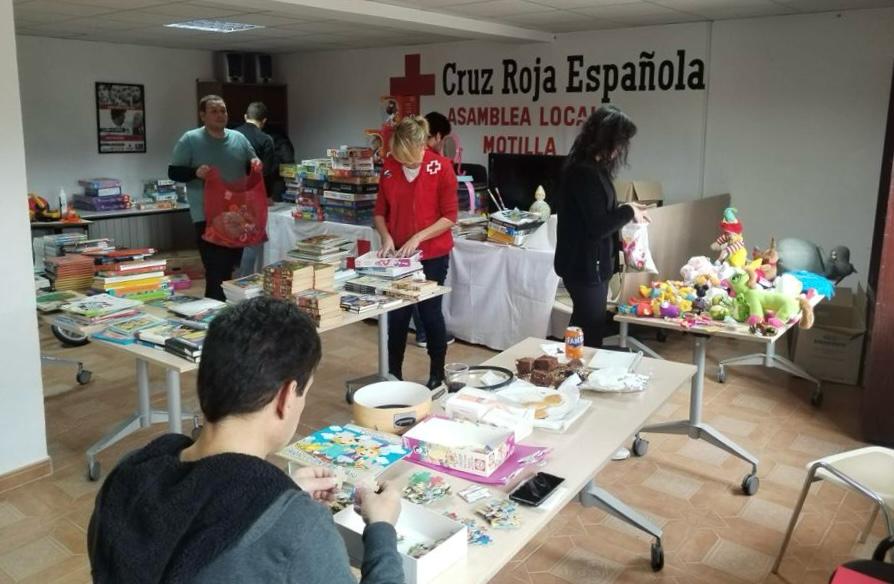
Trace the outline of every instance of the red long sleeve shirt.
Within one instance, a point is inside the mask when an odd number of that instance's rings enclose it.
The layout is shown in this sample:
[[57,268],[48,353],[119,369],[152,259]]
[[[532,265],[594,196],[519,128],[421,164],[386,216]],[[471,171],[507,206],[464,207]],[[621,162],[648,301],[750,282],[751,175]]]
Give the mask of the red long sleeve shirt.
[[[419,174],[413,182],[408,182],[400,163],[390,156],[384,161],[374,213],[383,217],[396,248],[400,248],[415,234],[444,218],[456,223],[458,202],[457,193],[457,179],[450,160],[426,148]],[[452,232],[448,230],[438,236],[422,242],[420,246],[423,259],[432,259],[449,254],[453,246]]]

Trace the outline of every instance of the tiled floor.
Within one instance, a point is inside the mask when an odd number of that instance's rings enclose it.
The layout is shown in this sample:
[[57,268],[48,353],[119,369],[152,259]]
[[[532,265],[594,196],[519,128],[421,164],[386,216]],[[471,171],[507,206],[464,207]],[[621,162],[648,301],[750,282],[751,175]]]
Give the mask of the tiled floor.
[[[803,479],[807,460],[857,445],[859,389],[829,385],[824,408],[815,410],[808,402],[810,387],[779,372],[745,368],[730,371],[725,386],[706,380],[704,417],[760,458],[761,491],[751,499],[742,495],[738,485],[749,468],[735,457],[682,436],[653,436],[647,457],[607,465],[599,476],[600,484],[654,519],[664,530],[665,570],[655,575],[648,566],[650,538],[598,510],[572,503],[493,580],[498,583],[612,583],[645,582],[704,583],[777,582],[801,583],[826,582],[833,567],[849,558],[869,555],[882,530],[879,523],[867,544],[857,543],[858,534],[869,516],[870,506],[860,498],[826,483],[814,487],[782,568],[783,580],[768,574]],[[84,450],[134,408],[134,364],[97,345],[63,350],[44,326],[41,341],[45,352],[83,359],[94,372],[93,383],[46,400],[48,442],[55,469],[53,476],[0,494],[0,583],[89,583],[85,536],[97,485],[84,479]],[[350,411],[343,401],[342,380],[368,373],[375,368],[376,327],[363,323],[324,334],[324,358],[299,431],[303,433],[326,423],[347,421]],[[132,436],[99,456],[106,471],[122,454],[165,430],[162,424]],[[48,366],[44,371],[44,384],[52,393],[75,386],[73,367]],[[666,344],[652,343],[666,357],[686,362],[692,354],[688,338],[674,334]],[[688,391],[682,389],[654,417],[658,421],[682,418],[688,414]],[[457,343],[449,348],[451,360],[478,363],[494,353],[482,348]],[[714,372],[717,359],[750,349],[717,339],[709,346],[709,372]],[[407,376],[423,380],[427,375],[427,359],[423,349],[408,349]],[[154,406],[164,407],[163,379],[159,371],[152,372]],[[184,407],[195,408],[193,373],[183,380]]]

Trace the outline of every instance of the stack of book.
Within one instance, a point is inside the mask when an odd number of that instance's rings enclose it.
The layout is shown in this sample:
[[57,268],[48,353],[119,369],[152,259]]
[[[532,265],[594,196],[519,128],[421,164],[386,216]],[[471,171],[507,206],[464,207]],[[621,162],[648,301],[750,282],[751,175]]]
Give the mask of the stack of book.
[[199,363],[201,359],[202,347],[208,331],[199,329],[187,332],[183,334],[173,336],[165,340],[164,347],[166,352],[185,359],[194,363]]
[[166,259],[154,259],[150,257],[155,251],[151,248],[130,249],[114,250],[96,255],[96,276],[92,284],[93,289],[110,295],[144,301],[154,300],[170,296],[172,292],[170,280],[165,274]]
[[52,284],[52,288],[57,291],[69,290],[84,291],[90,288],[93,278],[94,263],[91,257],[78,254],[72,254],[64,256],[45,258],[45,273]]
[[383,295],[367,294],[362,295],[348,294],[342,295],[340,304],[342,309],[349,312],[361,314],[381,308],[391,308],[401,304],[401,299],[391,297]]
[[352,292],[363,295],[366,294],[380,294],[390,288],[392,280],[387,279],[374,276],[362,276],[346,281],[344,287],[345,291]]
[[132,344],[136,342],[137,338],[136,336],[141,330],[158,326],[167,321],[159,317],[145,313],[141,313],[135,316],[117,321],[106,329],[92,336],[97,339],[118,344]]
[[225,282],[221,284],[225,295],[227,303],[232,304],[237,304],[242,301],[257,297],[262,295],[264,291],[264,277],[260,274],[253,274]]
[[452,228],[454,238],[461,238],[480,241],[485,241],[487,238],[487,232],[488,220],[486,216],[480,215],[467,215],[460,216]]
[[324,215],[321,203],[325,180],[320,180],[314,177],[325,176],[329,168],[328,159],[311,159],[302,161],[299,174],[291,179],[286,179],[287,194],[292,193],[296,204],[295,217],[311,221],[324,221]]
[[80,186],[84,188],[83,194],[74,194],[74,205],[76,209],[92,211],[108,211],[128,209],[131,205],[130,195],[123,193],[120,181],[116,179],[104,178],[78,180]]
[[528,236],[538,229],[544,223],[540,214],[514,209],[512,210],[501,210],[489,215],[487,230],[487,240],[496,243],[521,247],[526,243]]
[[340,306],[340,296],[337,292],[333,292],[322,290],[311,289],[300,292],[294,296],[296,303],[301,310],[309,315],[314,321],[318,328],[327,326],[336,323],[341,317],[342,312]]
[[287,299],[302,291],[314,288],[314,265],[308,263],[291,260],[282,260],[264,267],[263,274],[263,291],[276,298]]
[[177,184],[175,181],[167,179],[155,179],[144,182],[143,196],[143,200],[137,203],[137,207],[143,209],[149,208],[160,209],[176,208],[178,200]]
[[423,280],[421,281],[409,278],[392,282],[390,287],[386,289],[384,293],[389,296],[413,301],[417,301],[437,291],[439,287],[436,281]]
[[59,292],[53,292],[39,293],[36,297],[36,307],[38,311],[46,313],[57,311],[65,304],[69,304],[79,299],[84,298],[83,294],[73,291],[63,291]]
[[227,307],[227,304],[215,299],[203,298],[201,299],[194,299],[190,301],[171,303],[167,306],[169,311],[184,318],[187,325],[199,329],[206,329],[208,325],[221,311]]
[[325,291],[334,291],[336,286],[335,278],[337,270],[337,266],[330,264],[322,264],[318,263],[313,265],[314,271],[314,283],[313,288]]
[[105,294],[99,294],[78,299],[61,307],[67,318],[74,323],[81,326],[94,326],[104,324],[109,325],[116,321],[123,320],[140,314],[139,306],[143,303],[134,300],[119,298]]
[[373,220],[373,210],[378,190],[378,174],[375,169],[372,149],[367,147],[353,147],[343,146],[339,148],[331,148],[326,152],[330,159],[331,169],[327,171],[328,181],[317,186],[322,188],[322,204],[324,216],[327,221],[360,225],[371,225]]
[[337,235],[324,234],[307,238],[299,241],[295,245],[295,249],[288,252],[289,257],[301,261],[315,263],[330,263],[339,264],[343,258],[346,258],[353,243]]
[[71,242],[63,244],[63,249],[66,254],[73,253],[89,255],[94,255],[106,253],[115,249],[114,245],[111,239],[105,238],[99,238],[97,239],[83,240],[75,242]]
[[43,236],[43,255],[45,258],[61,256],[65,253],[64,248],[68,245],[79,243],[87,240],[86,234],[64,233],[62,234]]
[[411,256],[403,258],[397,257],[379,257],[377,252],[371,251],[355,259],[355,268],[358,273],[365,275],[393,279],[403,278],[423,270],[420,251]]
[[188,321],[173,319],[168,319],[157,325],[141,329],[135,333],[136,339],[139,344],[159,349],[164,350],[166,341],[171,338],[192,333],[198,330],[204,330],[205,326],[198,326]]

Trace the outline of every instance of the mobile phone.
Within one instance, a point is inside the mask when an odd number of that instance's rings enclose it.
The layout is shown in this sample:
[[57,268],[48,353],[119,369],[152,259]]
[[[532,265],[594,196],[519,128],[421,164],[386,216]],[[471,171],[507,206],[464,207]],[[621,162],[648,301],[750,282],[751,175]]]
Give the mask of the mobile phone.
[[538,472],[519,486],[509,494],[509,498],[514,501],[531,506],[539,506],[565,479],[554,475],[542,472]]

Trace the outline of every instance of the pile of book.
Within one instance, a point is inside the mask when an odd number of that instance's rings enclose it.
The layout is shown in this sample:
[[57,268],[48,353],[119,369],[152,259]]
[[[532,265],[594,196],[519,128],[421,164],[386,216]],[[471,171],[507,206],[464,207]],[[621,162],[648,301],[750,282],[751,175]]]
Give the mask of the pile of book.
[[314,288],[314,265],[309,263],[291,260],[282,260],[264,267],[263,272],[263,289],[265,293],[276,298],[286,299],[291,298],[298,292]]
[[107,238],[97,238],[99,239],[82,240],[75,242],[71,242],[63,244],[63,249],[66,254],[75,253],[88,255],[99,254],[110,251],[115,249],[113,241]]
[[205,329],[205,326],[198,326],[188,321],[173,319],[168,319],[156,325],[140,329],[135,333],[136,341],[140,344],[163,350],[168,339],[186,335]]
[[362,275],[393,279],[397,279],[406,277],[423,270],[420,251],[409,257],[379,257],[377,251],[371,251],[355,259],[355,270]]
[[107,294],[99,294],[78,299],[61,307],[67,319],[77,325],[88,327],[100,325],[109,325],[116,321],[123,320],[141,314],[139,307],[143,304],[139,301],[115,297]]
[[156,250],[149,248],[128,249],[110,250],[93,254],[96,262],[96,276],[92,283],[92,289],[110,294],[110,295],[144,301],[154,300],[170,296],[172,292],[169,278],[165,275],[166,259],[151,259]]
[[475,215],[462,214],[452,228],[453,237],[481,241],[487,240],[487,232],[488,220],[486,216],[474,214]]
[[96,339],[119,344],[131,344],[135,343],[137,339],[136,335],[142,330],[158,326],[166,322],[165,319],[146,313],[140,313],[135,316],[117,321],[109,327],[98,333],[91,336]]
[[520,247],[524,245],[529,235],[538,229],[544,223],[540,214],[514,209],[512,210],[503,210],[492,213],[488,218],[487,235],[487,240],[492,242]]
[[54,235],[47,235],[42,238],[43,244],[43,255],[45,258],[65,255],[65,246],[68,246],[86,241],[88,237],[84,234],[65,233]]
[[335,323],[340,320],[342,312],[340,305],[340,295],[336,292],[321,290],[311,289],[300,292],[294,296],[295,301],[299,308],[310,316],[314,321],[318,327],[325,327]]
[[155,179],[144,182],[143,196],[143,200],[136,205],[142,209],[147,208],[164,209],[177,207],[178,197],[177,186],[175,181],[168,179]]
[[389,296],[413,301],[417,301],[437,291],[439,287],[436,281],[422,280],[415,280],[411,278],[407,278],[392,282],[390,286],[386,289],[384,293]]
[[168,310],[173,313],[183,318],[188,325],[199,329],[206,329],[212,320],[223,310],[227,307],[227,304],[216,299],[206,298],[197,299],[184,296],[180,296],[176,302],[171,302],[167,303]]
[[390,297],[385,295],[369,294],[342,294],[340,304],[342,309],[349,312],[361,314],[381,308],[391,308],[401,304],[401,299]]
[[53,290],[60,291],[67,290],[84,291],[90,288],[93,279],[94,263],[91,257],[78,254],[69,254],[69,255],[45,258],[45,272],[52,285]]
[[391,286],[393,280],[374,276],[360,276],[346,281],[344,285],[344,290],[362,295],[373,294],[381,294]]
[[260,296],[264,293],[264,277],[260,274],[253,274],[239,278],[222,282],[222,288],[228,304],[236,304],[243,301]]
[[164,348],[166,352],[198,364],[201,360],[202,347],[207,333],[206,330],[197,329],[173,336],[165,340]]
[[284,176],[286,183],[286,192],[283,199],[292,201],[296,203],[296,208],[293,214],[296,218],[311,221],[324,221],[324,216],[321,204],[323,188],[320,180],[313,178],[322,175],[326,177],[325,173],[328,169],[328,159],[323,159],[327,166],[322,166],[321,159],[302,160],[300,167],[291,164],[285,174],[291,174],[290,170],[295,170],[291,177]]
[[295,243],[295,249],[288,252],[289,257],[301,261],[315,263],[327,263],[340,264],[342,259],[348,255],[353,243],[337,235],[324,234],[303,239]]
[[343,146],[339,148],[331,148],[327,150],[331,167],[327,172],[328,182],[317,186],[322,187],[322,204],[324,216],[327,221],[359,225],[371,225],[373,221],[373,211],[378,190],[378,175],[374,165],[372,149],[367,147],[353,147]]
[[95,178],[93,179],[83,179],[78,181],[84,190],[83,194],[74,194],[74,205],[76,209],[92,211],[108,211],[128,209],[131,205],[130,196],[122,192],[121,183],[118,179],[104,178]]

